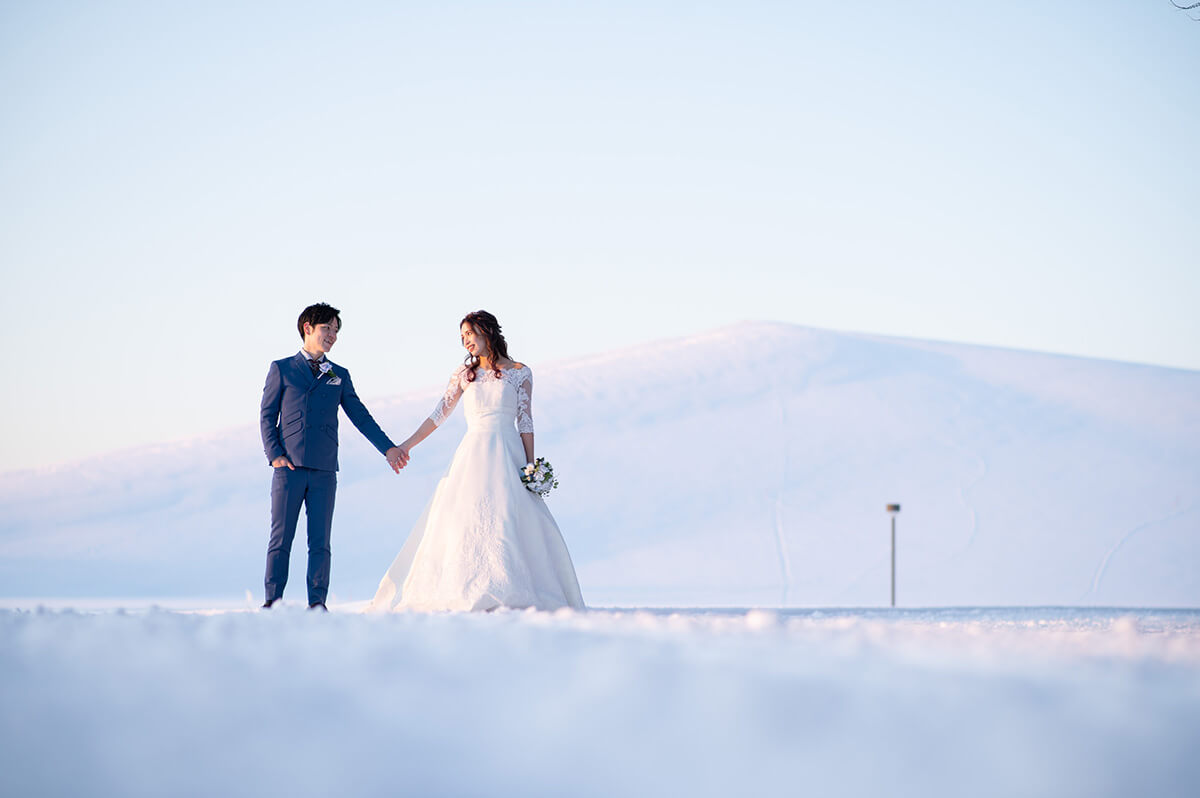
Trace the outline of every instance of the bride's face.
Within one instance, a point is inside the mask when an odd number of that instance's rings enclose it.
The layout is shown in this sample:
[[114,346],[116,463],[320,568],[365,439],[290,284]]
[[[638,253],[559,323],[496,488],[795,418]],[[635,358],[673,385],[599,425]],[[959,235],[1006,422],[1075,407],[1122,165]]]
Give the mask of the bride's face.
[[460,329],[461,340],[464,347],[472,356],[477,357],[489,355],[486,337],[481,334],[468,322],[464,322]]

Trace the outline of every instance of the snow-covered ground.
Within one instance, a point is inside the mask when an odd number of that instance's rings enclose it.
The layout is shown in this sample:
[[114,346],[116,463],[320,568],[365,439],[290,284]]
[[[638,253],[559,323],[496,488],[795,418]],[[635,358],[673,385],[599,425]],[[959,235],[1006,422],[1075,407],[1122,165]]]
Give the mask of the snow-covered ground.
[[614,611],[368,616],[343,606],[324,616],[294,605],[267,612],[0,610],[0,792],[7,796],[477,795],[486,796],[739,796],[743,795],[938,796],[1194,796],[1200,777],[1200,612],[1095,609],[763,610]]
[[[259,613],[270,482],[255,426],[43,470],[0,474],[0,794],[5,796],[538,795],[1194,796],[1200,774],[1200,608],[1200,591],[1200,372],[763,324],[746,325],[559,364],[534,364],[538,452],[553,459],[563,485],[550,499],[577,566],[589,612],[370,616],[357,613],[408,533],[462,433],[461,413],[415,452],[412,465],[397,477],[346,423],[333,540],[331,614],[302,609],[302,584],[289,584],[289,605]],[[441,386],[370,405],[386,429],[402,437],[431,410]],[[897,601],[911,610],[860,609],[887,604],[890,564],[885,503],[900,502]],[[293,573],[303,574],[303,531],[294,550]]]
[[[591,606],[876,606],[888,603],[890,559],[886,503],[900,502],[897,603],[906,606],[1007,605],[1200,606],[1200,372],[820,330],[782,324],[749,323],[698,336],[534,367],[538,452],[554,461],[563,484],[549,500],[575,560],[584,594]],[[223,603],[262,593],[270,477],[255,424],[257,407],[248,406],[245,428],[45,470],[0,474],[0,597],[207,596]],[[397,477],[346,421],[333,536],[332,596],[342,601],[368,599],[407,535],[462,434],[462,413],[415,450],[412,465]],[[370,404],[386,430],[402,438],[430,412],[443,386]],[[304,573],[303,518],[292,573]],[[383,366],[349,362],[360,376]]]

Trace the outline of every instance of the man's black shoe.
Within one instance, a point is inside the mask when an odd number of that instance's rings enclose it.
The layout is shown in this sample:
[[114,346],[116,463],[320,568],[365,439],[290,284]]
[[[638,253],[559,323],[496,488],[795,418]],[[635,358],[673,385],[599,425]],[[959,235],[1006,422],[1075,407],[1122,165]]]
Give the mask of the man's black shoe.
[[320,609],[318,610],[325,612],[329,612],[324,602],[317,602],[309,605],[308,609],[311,610]]
[[266,609],[271,608],[273,604],[280,600],[277,598],[275,599],[269,599],[265,601],[261,608]]

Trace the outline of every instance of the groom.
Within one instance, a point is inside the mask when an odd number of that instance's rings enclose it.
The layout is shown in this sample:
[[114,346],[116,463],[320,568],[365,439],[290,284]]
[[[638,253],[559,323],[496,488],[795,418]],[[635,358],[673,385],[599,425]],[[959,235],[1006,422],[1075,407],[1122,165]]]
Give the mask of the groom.
[[341,325],[339,310],[321,302],[303,309],[297,324],[304,346],[296,355],[273,362],[269,368],[261,404],[261,433],[267,460],[274,469],[271,493],[271,528],[266,567],[264,608],[269,608],[282,597],[287,580],[291,548],[302,502],[306,507],[308,547],[307,589],[309,609],[325,610],[331,559],[330,538],[338,465],[338,407],[343,408],[351,422],[386,458],[396,474],[408,463],[408,455],[388,438],[357,396],[348,371],[325,357],[336,341]]

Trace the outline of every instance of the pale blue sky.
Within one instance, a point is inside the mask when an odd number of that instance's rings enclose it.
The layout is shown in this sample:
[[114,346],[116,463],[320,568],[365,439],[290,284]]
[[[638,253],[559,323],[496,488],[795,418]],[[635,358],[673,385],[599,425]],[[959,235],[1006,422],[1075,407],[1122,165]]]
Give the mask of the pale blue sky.
[[342,308],[345,330],[335,350],[367,399],[439,385],[460,358],[455,325],[464,312],[484,306],[501,317],[516,355],[534,364],[753,319],[1066,353],[1200,369],[1200,248],[1194,214],[1200,206],[1200,24],[1163,2],[959,3],[316,3],[0,2],[0,254],[10,346],[0,471],[47,465],[150,442],[178,440],[254,421],[267,362],[299,348],[293,320],[305,304],[324,299]]

